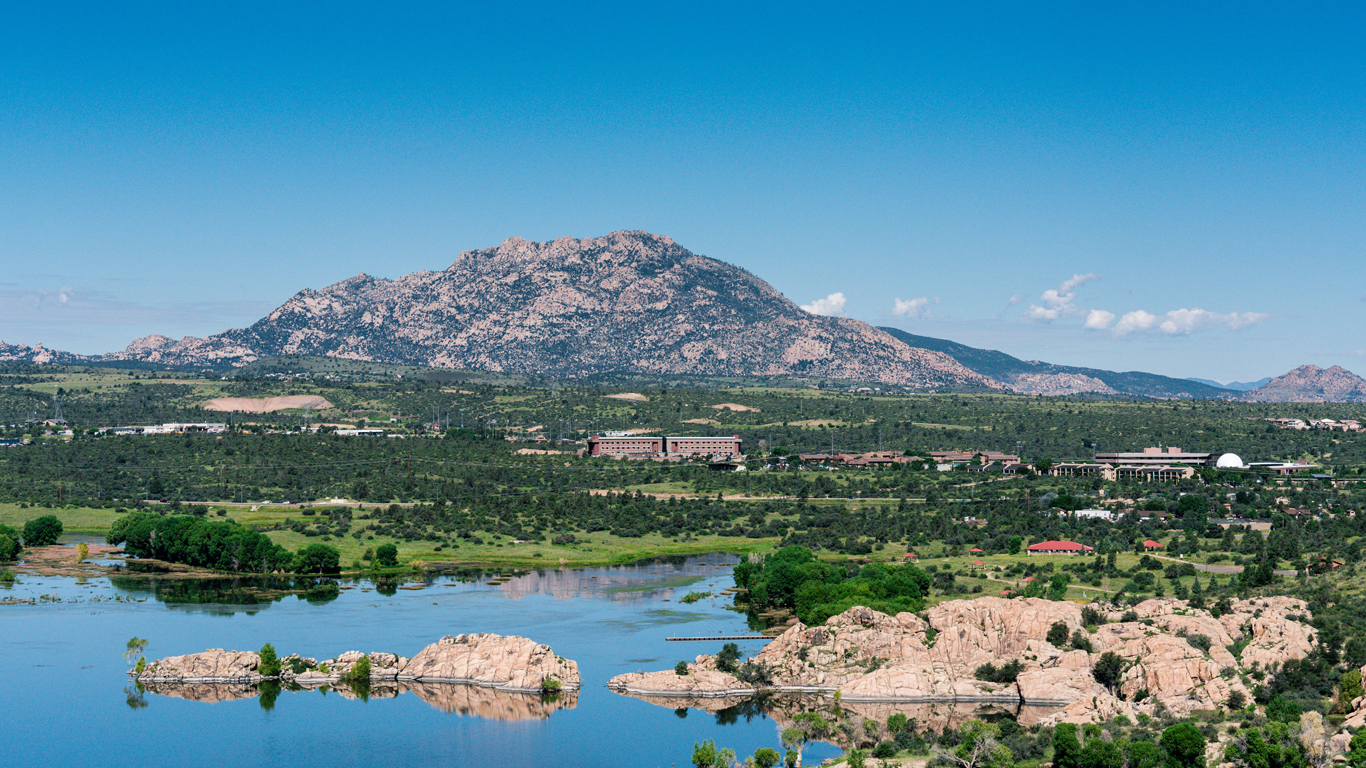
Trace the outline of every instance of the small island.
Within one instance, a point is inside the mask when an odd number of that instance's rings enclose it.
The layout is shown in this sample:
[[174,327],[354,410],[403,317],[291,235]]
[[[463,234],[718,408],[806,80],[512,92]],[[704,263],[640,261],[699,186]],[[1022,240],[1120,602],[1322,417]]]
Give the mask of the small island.
[[215,649],[142,663],[131,673],[140,684],[240,684],[276,680],[303,686],[331,684],[359,679],[372,682],[443,683],[486,687],[509,693],[539,694],[578,690],[581,684],[577,662],[556,655],[550,647],[524,637],[480,633],[446,636],[409,658],[391,653],[349,651],[322,661],[293,654],[280,658],[268,643],[260,652]]

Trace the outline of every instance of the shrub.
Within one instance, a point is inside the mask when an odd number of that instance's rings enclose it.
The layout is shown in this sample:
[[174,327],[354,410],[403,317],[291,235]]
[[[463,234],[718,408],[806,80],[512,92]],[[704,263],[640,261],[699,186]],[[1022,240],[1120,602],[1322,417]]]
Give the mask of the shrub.
[[1084,626],[1097,626],[1107,623],[1105,615],[1091,606],[1087,605],[1082,607],[1081,614],[1081,620]]
[[61,522],[55,515],[46,515],[26,522],[23,529],[23,541],[26,546],[46,546],[55,544],[64,530]]
[[983,664],[976,669],[974,674],[977,679],[990,682],[1007,684],[1016,682],[1017,677],[1023,670],[1023,663],[1017,659],[1006,663],[998,667],[990,663]]
[[716,666],[719,671],[733,673],[737,671],[740,654],[738,647],[735,643],[726,643],[723,647],[722,651],[716,656]]
[[1137,622],[1139,619],[1138,614],[1132,610],[1128,610],[1123,613],[1121,617],[1121,622]]
[[398,553],[396,545],[392,543],[386,543],[375,548],[375,560],[380,566],[387,567],[392,567],[398,565]]
[[1246,704],[1245,696],[1241,691],[1235,690],[1230,693],[1225,705],[1230,711],[1237,711],[1243,709]]
[[20,546],[17,540],[5,534],[0,534],[0,561],[12,561],[16,558],[20,550]]
[[1070,646],[1075,649],[1083,650],[1089,653],[1092,652],[1093,648],[1088,636],[1082,630],[1074,630],[1070,639]]
[[679,661],[675,667],[675,673],[680,676],[686,676],[689,672],[687,661]]
[[262,646],[259,653],[260,659],[257,670],[258,674],[267,677],[274,677],[279,675],[281,670],[281,665],[274,648],[272,644],[267,643]]
[[1069,632],[1066,624],[1062,621],[1058,621],[1051,626],[1046,636],[1046,640],[1051,644],[1057,647],[1062,647],[1067,641]]
[[562,685],[561,681],[552,677],[548,677],[542,681],[541,687],[542,693],[553,693],[557,692],[561,689]]
[[342,676],[342,679],[349,682],[369,681],[371,672],[371,663],[367,654],[358,660],[347,673]]
[[886,759],[894,757],[898,751],[895,743],[888,741],[884,741],[877,745],[873,752],[873,756],[880,759]]
[[1185,639],[1189,645],[1207,654],[1211,646],[1211,641],[1209,637],[1205,635],[1196,633],[1198,634],[1189,634]]

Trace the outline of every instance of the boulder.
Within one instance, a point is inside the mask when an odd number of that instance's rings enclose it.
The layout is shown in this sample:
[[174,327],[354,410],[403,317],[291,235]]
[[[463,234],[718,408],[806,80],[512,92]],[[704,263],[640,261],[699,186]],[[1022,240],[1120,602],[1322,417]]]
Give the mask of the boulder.
[[259,654],[253,652],[231,651],[220,649],[211,649],[204,652],[164,658],[150,662],[137,677],[141,680],[149,682],[220,683],[249,683],[266,679],[257,672],[260,661]]
[[405,681],[470,683],[513,691],[539,692],[551,681],[558,681],[560,689],[577,689],[581,682],[576,662],[557,656],[550,647],[525,638],[481,633],[444,637],[436,643],[426,647],[403,666],[396,678]]

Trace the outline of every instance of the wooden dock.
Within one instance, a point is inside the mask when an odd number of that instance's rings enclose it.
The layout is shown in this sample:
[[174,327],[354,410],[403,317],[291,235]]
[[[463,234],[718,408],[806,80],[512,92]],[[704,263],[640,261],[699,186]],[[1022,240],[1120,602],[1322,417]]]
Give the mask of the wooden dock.
[[666,641],[676,642],[679,641],[723,641],[746,640],[771,640],[774,636],[760,635],[736,636],[697,636],[675,637],[665,637]]

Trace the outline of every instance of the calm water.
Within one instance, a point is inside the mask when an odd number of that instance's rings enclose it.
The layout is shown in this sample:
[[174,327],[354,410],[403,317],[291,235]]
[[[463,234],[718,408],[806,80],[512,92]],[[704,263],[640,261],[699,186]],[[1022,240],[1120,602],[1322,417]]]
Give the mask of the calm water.
[[[742,615],[726,609],[727,599],[715,596],[687,606],[677,601],[691,590],[718,593],[731,585],[732,555],[711,555],[606,568],[510,573],[463,571],[380,585],[367,581],[344,582],[306,597],[261,598],[260,586],[305,586],[285,580],[175,580],[140,574],[93,578],[20,576],[20,583],[0,590],[0,598],[35,600],[35,605],[0,605],[0,645],[10,662],[10,684],[0,704],[0,718],[10,726],[0,764],[7,766],[95,765],[184,766],[495,765],[504,768],[539,766],[687,766],[694,742],[709,738],[745,757],[761,747],[779,748],[780,725],[760,708],[740,701],[713,702],[710,710],[679,708],[669,699],[656,704],[613,693],[604,684],[617,673],[671,668],[677,661],[720,650],[720,642],[667,643],[669,635],[749,634]],[[531,637],[578,663],[584,687],[555,701],[458,686],[376,686],[367,701],[336,691],[284,691],[261,697],[253,686],[194,686],[136,692],[130,685],[121,652],[131,636],[148,638],[148,659],[218,648],[253,650],[270,641],[279,653],[328,658],[348,650],[385,651],[411,656],[445,634],[484,632]],[[883,720],[897,710],[936,730],[982,714],[972,705],[845,704],[848,715]],[[818,741],[807,746],[803,761],[810,766],[841,751]],[[802,712],[809,700],[769,701],[771,716],[788,720],[775,706]],[[1010,715],[1026,725],[1049,712],[1025,707]],[[738,643],[746,657],[762,650],[761,640]]]
[[[245,606],[243,583],[220,599],[197,585],[145,577],[89,578],[21,576],[20,583],[0,591],[0,598],[47,599],[36,605],[0,605],[0,643],[10,661],[11,677],[0,711],[10,730],[2,763],[12,766],[65,765],[213,766],[242,765],[336,766],[340,765],[687,766],[693,742],[710,737],[744,756],[763,746],[778,747],[777,723],[752,710],[717,714],[659,706],[607,691],[606,680],[625,671],[662,669],[703,652],[715,653],[720,643],[668,643],[671,634],[747,633],[742,615],[727,610],[719,597],[684,606],[676,600],[691,590],[716,592],[730,586],[731,556],[715,555],[668,562],[586,570],[534,572],[491,584],[492,573],[471,582],[469,573],[433,577],[424,589],[377,589],[369,582],[348,583],[335,599],[310,601],[292,596]],[[538,700],[436,691],[405,692],[387,699],[378,689],[368,701],[317,692],[282,692],[269,710],[256,698],[210,702],[148,692],[130,707],[122,650],[129,636],[149,638],[148,658],[219,648],[253,650],[270,641],[281,652],[324,658],[352,649],[410,655],[446,634],[490,632],[531,637],[578,662],[584,685],[577,697],[545,706]],[[827,744],[810,744],[805,753],[807,763],[840,753]],[[740,643],[746,656],[760,651],[762,642]]]

